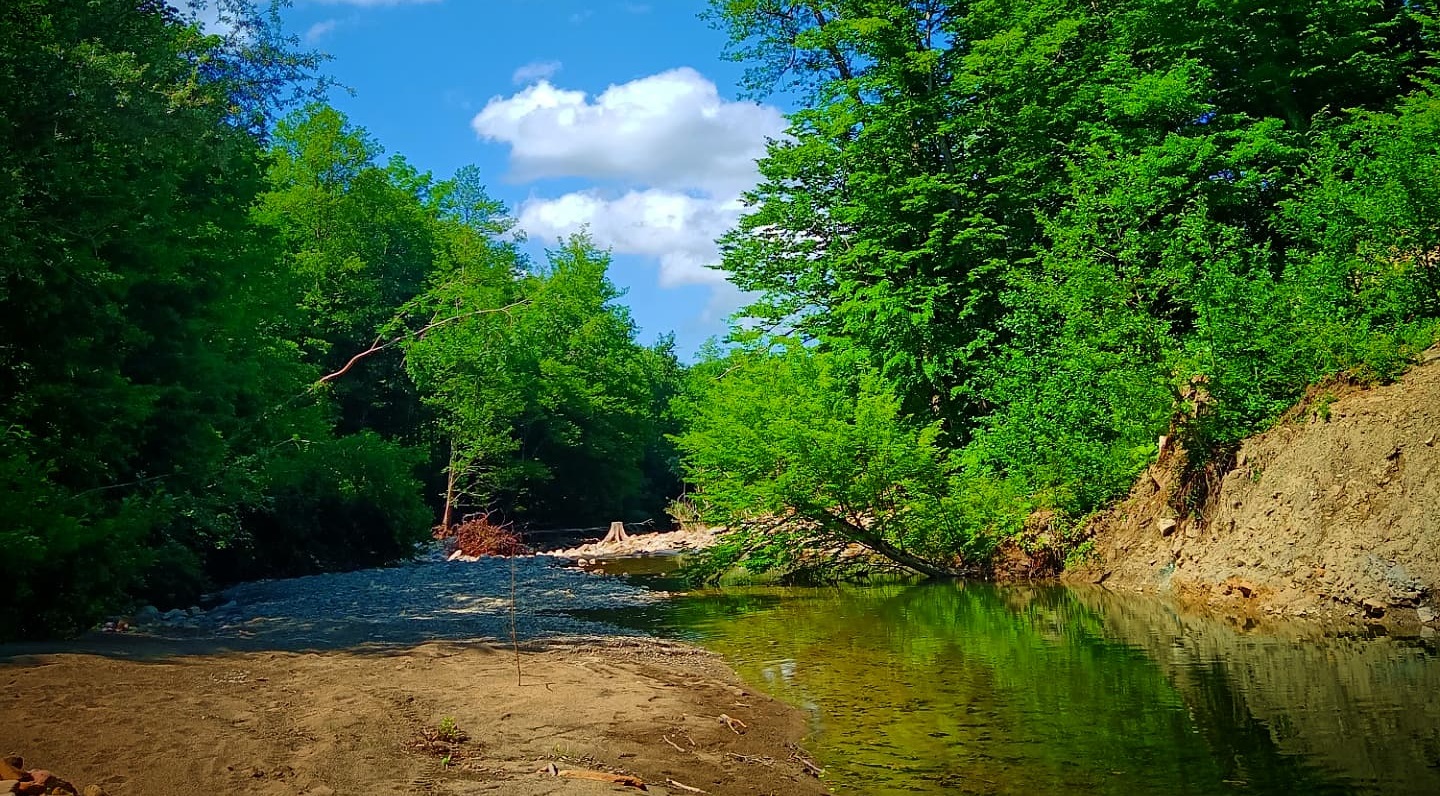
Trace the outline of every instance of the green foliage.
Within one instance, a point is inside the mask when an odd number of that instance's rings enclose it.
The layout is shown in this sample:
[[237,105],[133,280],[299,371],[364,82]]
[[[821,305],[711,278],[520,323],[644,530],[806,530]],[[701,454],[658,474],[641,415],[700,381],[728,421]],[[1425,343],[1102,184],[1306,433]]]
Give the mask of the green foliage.
[[431,316],[456,318],[407,344],[408,367],[450,444],[449,468],[455,479],[457,496],[480,508],[500,507],[539,522],[599,523],[619,518],[654,517],[673,488],[670,457],[663,441],[665,404],[678,384],[679,368],[667,343],[650,350],[635,343],[636,329],[626,310],[614,303],[621,295],[605,277],[610,258],[581,237],[550,252],[547,266],[523,273],[513,248],[481,242],[463,268],[441,273],[421,302]]
[[[274,132],[269,152],[268,189],[255,206],[254,221],[275,231],[286,254],[287,273],[301,298],[286,337],[300,342],[305,359],[329,374],[340,370],[357,354],[370,348],[395,322],[397,314],[422,292],[443,246],[434,212],[425,203],[434,181],[417,172],[398,156],[381,166],[379,146],[335,109],[315,104],[282,120]],[[424,418],[407,376],[399,349],[379,351],[333,385],[342,431],[370,428],[390,437],[412,441]]]
[[420,484],[414,475],[420,456],[367,431],[334,439],[309,441],[271,460],[261,474],[261,502],[247,509],[243,524],[245,533],[225,550],[213,552],[212,569],[229,579],[307,574],[320,571],[382,564],[411,554],[418,543],[425,541],[431,513],[420,499]]
[[[869,367],[874,392],[898,398],[897,427],[932,430],[938,460],[948,461],[945,520],[979,535],[953,534],[928,556],[971,555],[1019,531],[1027,509],[1054,510],[1065,527],[1120,494],[1154,455],[1158,436],[1179,434],[1201,462],[1269,424],[1311,384],[1340,370],[1374,381],[1393,378],[1436,338],[1440,304],[1440,182],[1434,169],[1440,112],[1433,83],[1435,28],[1429,5],[1345,0],[1283,7],[1138,0],[1102,5],[1062,0],[1020,4],[833,0],[712,0],[709,18],[730,35],[732,56],[747,63],[751,91],[791,90],[805,99],[785,138],[771,143],[747,217],[723,240],[724,266],[740,287],[761,294],[745,315]],[[687,463],[702,495],[732,488],[691,451]],[[749,494],[754,512],[775,512],[804,494]],[[769,452],[769,442],[736,434],[723,442]],[[809,473],[815,481],[861,476],[838,469]],[[829,483],[812,493],[839,501],[843,487]],[[811,385],[854,397],[854,386]],[[742,502],[727,494],[729,515],[743,514]],[[761,403],[779,422],[787,408]]]
[[327,408],[306,391],[318,372],[304,361],[294,278],[266,228],[255,226],[250,211],[263,189],[263,140],[287,94],[312,95],[317,57],[294,49],[273,15],[230,0],[220,3],[232,24],[228,36],[209,36],[161,3],[96,1],[7,4],[0,15],[8,35],[0,48],[0,265],[0,471],[8,522],[0,536],[11,557],[11,597],[0,608],[0,638],[74,632],[138,599],[187,606],[216,581],[239,572],[265,574],[306,566],[347,566],[401,555],[428,523],[419,511],[411,457],[365,437],[334,439]]
[[960,503],[978,509],[995,505],[991,497],[961,478],[939,443],[939,424],[917,425],[904,419],[894,392],[862,359],[846,353],[816,350],[783,340],[742,350],[694,367],[683,398],[675,402],[685,430],[676,437],[690,481],[697,487],[696,500],[707,520],[737,529],[715,553],[711,566],[717,575],[728,565],[742,562],[751,569],[803,570],[855,542],[907,565],[937,574],[962,570],[966,562],[985,557],[994,537],[983,532],[1006,518],[956,510]]

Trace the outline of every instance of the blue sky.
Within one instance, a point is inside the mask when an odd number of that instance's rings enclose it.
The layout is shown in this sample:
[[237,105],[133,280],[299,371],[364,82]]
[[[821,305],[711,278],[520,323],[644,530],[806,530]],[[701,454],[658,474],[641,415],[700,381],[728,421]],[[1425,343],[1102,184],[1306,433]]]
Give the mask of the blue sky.
[[736,99],[742,66],[722,60],[723,35],[698,18],[704,0],[297,0],[284,16],[288,27],[315,48],[334,55],[328,71],[355,94],[336,93],[333,102],[386,148],[441,178],[470,162],[482,168],[491,195],[507,204],[526,230],[534,253],[583,224],[616,255],[610,277],[623,288],[644,342],[674,330],[682,357],[687,357],[707,338],[724,332],[724,317],[742,301],[736,290],[704,265],[714,260],[713,238],[737,218],[739,193],[755,182],[753,159],[763,152],[764,140],[784,129],[780,109]]

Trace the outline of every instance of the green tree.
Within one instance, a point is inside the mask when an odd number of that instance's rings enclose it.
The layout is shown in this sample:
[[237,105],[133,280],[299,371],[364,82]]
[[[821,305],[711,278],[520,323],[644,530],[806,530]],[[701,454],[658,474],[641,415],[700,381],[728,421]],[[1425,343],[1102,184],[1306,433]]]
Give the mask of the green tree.
[[[280,121],[273,133],[268,174],[270,188],[256,205],[255,221],[278,232],[300,296],[300,312],[289,337],[300,340],[306,359],[330,375],[345,367],[353,357],[381,343],[397,314],[425,288],[440,246],[433,210],[427,204],[432,186],[430,175],[418,173],[398,155],[382,166],[380,146],[332,107],[315,104]],[[332,380],[342,432],[371,428],[390,438],[413,442],[425,419],[405,372],[402,351],[393,347],[375,351],[342,379]]]
[[246,519],[264,512],[273,467],[331,433],[325,415],[304,393],[315,374],[283,331],[294,329],[289,278],[268,235],[251,224],[249,211],[263,185],[261,139],[273,109],[317,61],[293,50],[269,17],[235,6],[237,24],[230,37],[207,35],[161,3],[95,1],[7,4],[0,13],[7,35],[0,49],[0,271],[0,391],[0,474],[11,516],[0,537],[11,557],[13,592],[0,611],[0,637],[74,631],[130,599],[193,600],[223,559],[251,539]]
[[475,507],[504,509],[527,520],[549,523],[592,523],[639,515],[654,516],[673,477],[669,476],[659,417],[678,379],[678,365],[667,348],[647,349],[635,344],[636,329],[627,312],[614,302],[621,296],[605,276],[610,258],[583,238],[574,238],[549,253],[547,266],[525,272],[512,247],[480,242],[477,258],[438,281],[424,300],[430,316],[456,318],[413,340],[406,349],[411,371],[450,444],[451,494]]
[[[1102,6],[1070,0],[965,4],[938,0],[713,0],[709,18],[730,35],[730,54],[748,64],[751,91],[788,90],[803,98],[786,138],[771,143],[747,215],[723,241],[724,265],[738,285],[762,296],[745,314],[829,350],[863,358],[900,400],[899,421],[919,430],[941,422],[937,445],[951,454],[964,488],[1018,496],[1016,506],[1053,508],[1067,524],[1117,496],[1154,454],[1158,435],[1178,431],[1199,464],[1223,465],[1233,443],[1274,419],[1310,383],[1340,369],[1382,379],[1393,375],[1436,334],[1435,203],[1428,169],[1433,116],[1434,22],[1429,4],[1341,0],[1323,4],[1194,3],[1136,0]],[[1186,403],[1198,383],[1209,398],[1203,413]],[[970,522],[998,533],[1020,524]],[[996,504],[986,499],[961,511],[989,512]]]
[[956,522],[956,494],[977,495],[956,489],[957,470],[939,441],[939,422],[919,426],[903,416],[900,404],[889,385],[854,352],[816,351],[788,340],[765,341],[701,363],[692,370],[683,398],[675,401],[685,429],[675,438],[704,517],[736,530],[709,563],[715,575],[737,562],[754,569],[813,570],[830,563],[855,542],[901,565],[931,575],[963,575],[988,554],[994,537]]

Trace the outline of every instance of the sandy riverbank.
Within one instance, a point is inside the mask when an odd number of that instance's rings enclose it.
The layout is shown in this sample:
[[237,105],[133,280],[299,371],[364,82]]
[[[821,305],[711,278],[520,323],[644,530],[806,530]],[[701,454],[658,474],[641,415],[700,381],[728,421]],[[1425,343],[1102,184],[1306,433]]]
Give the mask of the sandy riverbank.
[[[0,648],[0,753],[17,754],[76,783],[99,783],[113,796],[188,794],[596,794],[623,791],[612,785],[541,773],[552,761],[558,768],[605,770],[637,775],[657,794],[692,794],[669,780],[714,794],[821,794],[824,788],[791,753],[806,731],[801,713],[747,689],[717,657],[691,647],[641,637],[557,613],[566,609],[652,600],[618,581],[527,561],[516,570],[521,644],[518,685],[515,653],[507,647],[509,564],[499,560],[474,564],[432,564],[251,585],[226,594],[238,603],[192,627],[156,628],[150,634],[95,635],[64,645]],[[415,741],[448,720],[471,737],[449,760],[412,749]],[[744,724],[742,734],[720,719],[722,713]]]

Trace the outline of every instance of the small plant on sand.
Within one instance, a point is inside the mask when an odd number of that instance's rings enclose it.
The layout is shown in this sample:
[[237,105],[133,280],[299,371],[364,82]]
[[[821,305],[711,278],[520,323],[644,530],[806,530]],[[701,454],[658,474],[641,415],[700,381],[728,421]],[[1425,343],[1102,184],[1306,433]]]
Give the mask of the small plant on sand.
[[467,733],[459,727],[453,717],[446,716],[441,718],[437,726],[424,728],[408,745],[409,750],[439,758],[442,765],[447,768],[462,761],[466,757],[465,746],[470,739]]
[[453,716],[446,716],[441,719],[437,728],[437,737],[442,741],[449,743],[462,743],[468,740],[467,734],[460,730]]

